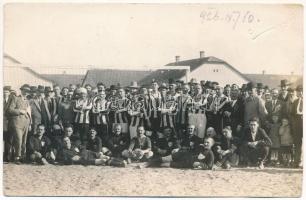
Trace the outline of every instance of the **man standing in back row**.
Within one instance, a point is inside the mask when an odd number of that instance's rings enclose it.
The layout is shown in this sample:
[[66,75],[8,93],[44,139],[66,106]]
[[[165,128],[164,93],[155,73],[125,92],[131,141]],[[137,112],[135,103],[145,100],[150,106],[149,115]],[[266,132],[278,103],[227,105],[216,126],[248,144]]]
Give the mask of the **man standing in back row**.
[[30,126],[31,120],[31,112],[30,105],[27,99],[27,95],[30,91],[30,87],[28,85],[24,85],[20,88],[21,92],[21,96],[12,96],[12,98],[7,111],[7,114],[9,122],[8,127],[11,134],[13,135],[14,139],[13,144],[15,152],[14,158],[16,163],[20,164],[21,160],[25,159],[26,153],[26,145],[28,130]]
[[294,159],[296,168],[297,167],[302,167],[301,156],[302,149],[303,129],[303,89],[302,85],[300,85],[296,87],[297,99],[293,102],[292,115],[292,119],[293,141],[296,148],[295,157]]

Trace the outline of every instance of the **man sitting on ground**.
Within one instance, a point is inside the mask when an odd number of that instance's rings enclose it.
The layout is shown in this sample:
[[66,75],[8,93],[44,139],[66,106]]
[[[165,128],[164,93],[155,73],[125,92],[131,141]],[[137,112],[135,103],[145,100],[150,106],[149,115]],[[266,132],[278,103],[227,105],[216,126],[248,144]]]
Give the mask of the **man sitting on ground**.
[[37,127],[37,134],[33,135],[29,138],[29,143],[28,148],[30,156],[30,159],[32,163],[37,163],[45,165],[50,163],[48,162],[54,162],[55,158],[53,151],[51,151],[51,142],[49,138],[45,135],[45,127],[43,124],[39,124]]
[[120,157],[122,156],[122,152],[126,149],[128,148],[129,142],[129,138],[127,134],[122,133],[122,129],[120,124],[116,124],[114,128],[113,134],[108,138],[107,142],[107,146],[109,150],[109,152],[105,154],[108,155],[119,158]]
[[214,159],[217,160],[216,164],[213,169],[218,169],[221,167],[226,168],[224,169],[229,169],[233,166],[237,166],[239,162],[238,149],[238,147],[240,143],[239,139],[235,137],[232,135],[232,131],[230,126],[224,128],[222,132],[223,134],[220,145],[217,145],[216,147],[217,158]]
[[[164,167],[183,168],[193,168],[194,161],[198,161],[198,157],[203,147],[204,146],[200,147],[202,143],[202,139],[197,136],[196,135],[195,126],[193,125],[188,125],[187,130],[187,135],[183,137],[183,139],[179,148],[173,150],[171,154],[167,156],[162,157],[158,157],[154,159],[149,162],[148,166],[159,166]],[[210,137],[209,141],[210,140],[214,141]]]
[[193,164],[193,168],[195,169],[202,170],[211,170],[213,166],[214,162],[214,154],[211,149],[211,148],[214,144],[214,140],[211,138],[205,138],[204,140],[204,144],[202,145],[201,143],[200,148],[200,152],[196,158],[196,160]]
[[178,148],[178,141],[171,127],[165,127],[163,130],[163,132],[157,132],[157,138],[153,145],[153,147],[154,155],[159,156],[166,156],[171,154],[173,150]]
[[128,149],[123,151],[122,154],[122,156],[128,159],[128,163],[132,162],[131,161],[130,159],[134,160],[135,161],[146,161],[153,156],[153,152],[151,150],[151,142],[150,138],[145,135],[145,130],[143,126],[139,126],[137,129],[137,137],[134,137],[131,141],[130,145]]
[[72,144],[69,137],[64,137],[63,140],[63,146],[58,156],[60,161],[64,164],[69,165],[74,164],[93,165],[105,165],[106,163],[110,158],[107,156],[98,156],[95,152],[84,149],[80,149]]

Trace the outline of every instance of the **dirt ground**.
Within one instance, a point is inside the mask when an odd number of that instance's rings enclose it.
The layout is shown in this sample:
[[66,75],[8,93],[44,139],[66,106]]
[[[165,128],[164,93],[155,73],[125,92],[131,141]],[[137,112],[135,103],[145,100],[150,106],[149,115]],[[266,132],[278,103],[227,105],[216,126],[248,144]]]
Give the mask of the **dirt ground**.
[[184,170],[180,169],[162,168],[139,168],[134,163],[126,168],[117,168],[105,166],[55,166],[51,165],[47,166],[27,165],[3,164],[3,190],[4,195],[13,196],[113,196],[210,196],[220,197],[224,196],[279,197],[300,197],[302,189],[302,169],[294,169],[266,168],[260,171],[253,168],[249,168],[214,171],[201,171],[189,169]]

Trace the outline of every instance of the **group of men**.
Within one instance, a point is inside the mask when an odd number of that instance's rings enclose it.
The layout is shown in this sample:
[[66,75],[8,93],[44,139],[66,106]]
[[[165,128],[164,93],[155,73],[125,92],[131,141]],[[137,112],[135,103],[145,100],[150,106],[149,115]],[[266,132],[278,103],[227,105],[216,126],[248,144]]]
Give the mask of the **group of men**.
[[198,169],[210,169],[220,167],[229,168],[234,165],[242,164],[249,165],[256,163],[261,169],[269,158],[272,141],[269,136],[269,126],[272,122],[272,116],[276,115],[281,119],[285,118],[289,120],[291,132],[295,149],[293,157],[294,166],[301,166],[302,137],[303,133],[303,86],[292,88],[287,80],[282,80],[279,88],[270,89],[259,83],[255,84],[251,82],[240,87],[236,84],[221,86],[218,82],[192,80],[188,83],[169,79],[168,84],[152,80],[151,85],[138,86],[137,82],[132,82],[130,86],[122,87],[118,84],[107,88],[101,81],[94,87],[89,84],[83,86],[71,84],[67,87],[60,88],[57,84],[52,87],[23,85],[20,89],[20,95],[9,86],[4,86],[3,94],[4,161],[19,163],[30,161],[44,164],[62,162],[66,163],[105,164],[116,166],[123,166],[134,161],[147,161],[152,165],[167,165],[173,167],[192,167]]

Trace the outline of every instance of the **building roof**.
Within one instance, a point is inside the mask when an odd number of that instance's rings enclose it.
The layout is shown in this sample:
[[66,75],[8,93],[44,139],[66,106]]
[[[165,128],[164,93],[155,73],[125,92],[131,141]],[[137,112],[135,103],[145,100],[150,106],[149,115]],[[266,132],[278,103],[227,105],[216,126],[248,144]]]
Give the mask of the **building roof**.
[[42,76],[50,80],[61,87],[68,86],[70,85],[68,84],[81,84],[84,78],[84,75],[74,74],[43,74],[40,76]]
[[29,67],[23,67],[24,69],[38,78],[39,78],[52,83],[54,84],[57,83],[53,81],[53,80],[46,77],[41,74],[40,74],[33,70]]
[[[169,63],[165,66],[190,66],[190,72],[194,71],[195,70],[201,66],[206,63],[211,64],[223,64],[227,66],[236,73],[243,77],[244,78],[248,81],[250,81],[247,77],[232,66],[223,60],[220,59],[212,56],[208,57],[206,57],[194,59],[187,60],[176,62]],[[144,78],[139,82],[142,84],[147,84],[152,81],[153,78],[159,82],[166,81],[170,78],[174,79],[175,80],[181,79],[185,74],[185,70],[171,69],[161,69],[153,72]]]
[[139,82],[139,80],[148,75],[152,72],[151,71],[131,70],[108,69],[107,69],[90,69],[92,70],[88,70],[83,81],[82,85],[89,84],[93,85],[94,87],[98,82],[102,82],[108,87],[114,84],[115,86],[118,82],[122,86],[129,86],[132,81],[136,81]]
[[23,84],[27,84],[35,86],[39,85],[50,86],[51,86],[55,83],[50,80],[47,79],[34,71],[30,68],[29,67],[15,66],[6,66],[3,68],[4,76],[4,85],[8,85],[12,87],[13,89],[18,90]]
[[268,86],[271,88],[279,88],[279,87],[281,80],[287,79],[288,81],[292,83],[291,87],[295,87],[299,84],[301,84],[303,83],[303,79],[302,75],[284,75],[266,74],[243,74],[247,77],[253,82],[256,83],[263,83],[263,84]]
[[[6,53],[5,52],[3,56],[4,62],[4,67],[7,69],[14,69],[17,74],[16,73],[16,78],[22,78],[22,74],[18,74],[19,71],[15,70],[18,69],[24,70],[28,72],[37,78],[41,79],[52,84],[54,83],[53,81],[43,76],[35,71],[29,67],[23,66],[22,63],[15,58]],[[5,74],[4,75],[5,77]]]
[[5,52],[3,56],[4,60],[4,63],[5,65],[10,64],[20,64],[22,63],[18,61],[18,60],[6,53]]

